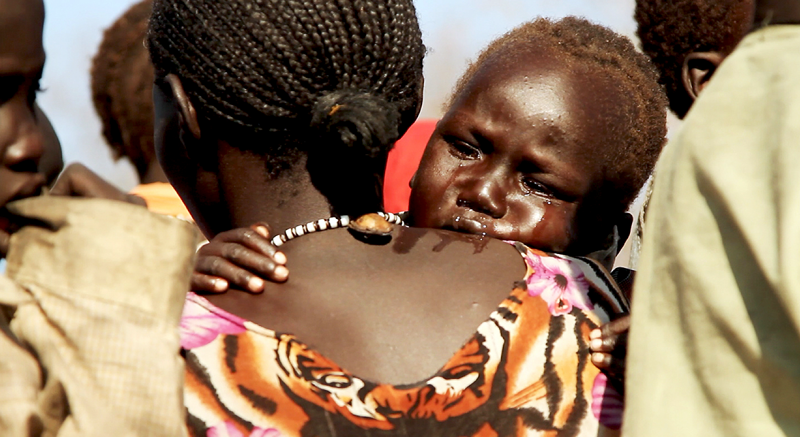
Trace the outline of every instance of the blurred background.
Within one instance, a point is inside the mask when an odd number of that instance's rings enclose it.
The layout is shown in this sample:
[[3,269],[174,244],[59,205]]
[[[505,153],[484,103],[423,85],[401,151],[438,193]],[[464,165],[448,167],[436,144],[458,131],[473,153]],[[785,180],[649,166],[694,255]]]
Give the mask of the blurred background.
[[[62,143],[66,162],[82,162],[122,189],[131,189],[136,183],[134,170],[127,161],[114,162],[101,136],[101,126],[91,102],[89,74],[91,60],[98,47],[103,30],[137,0],[45,0],[46,16],[44,39],[47,59],[42,85],[45,92],[39,96],[39,102],[50,118]],[[421,116],[427,118],[441,117],[442,107],[457,79],[469,63],[487,43],[519,24],[539,16],[560,17],[571,15],[582,16],[632,37],[635,31],[635,24],[632,17],[635,0],[415,0],[425,43],[429,50],[425,66],[425,102]]]

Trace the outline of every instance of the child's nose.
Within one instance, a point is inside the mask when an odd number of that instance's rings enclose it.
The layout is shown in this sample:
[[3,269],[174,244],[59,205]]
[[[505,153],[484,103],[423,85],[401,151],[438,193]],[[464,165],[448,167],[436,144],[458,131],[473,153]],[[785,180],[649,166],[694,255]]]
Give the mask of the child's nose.
[[507,206],[506,201],[506,191],[502,182],[491,175],[484,175],[484,177],[475,177],[462,192],[457,201],[458,206],[469,208],[475,211],[489,216],[495,219],[502,218],[506,213]]
[[14,171],[21,172],[34,172],[38,171],[38,164],[44,152],[44,139],[41,131],[36,122],[36,118],[32,110],[21,110],[14,113],[11,118],[10,131],[10,135],[6,139],[2,157],[4,166]]

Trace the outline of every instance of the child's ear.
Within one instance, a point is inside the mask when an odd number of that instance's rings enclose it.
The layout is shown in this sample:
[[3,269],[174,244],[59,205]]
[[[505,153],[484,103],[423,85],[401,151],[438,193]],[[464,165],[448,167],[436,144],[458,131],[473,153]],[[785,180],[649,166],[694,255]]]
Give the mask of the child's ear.
[[706,86],[718,67],[724,60],[726,56],[719,52],[692,52],[685,57],[682,69],[682,80],[686,93],[695,101],[700,93]]

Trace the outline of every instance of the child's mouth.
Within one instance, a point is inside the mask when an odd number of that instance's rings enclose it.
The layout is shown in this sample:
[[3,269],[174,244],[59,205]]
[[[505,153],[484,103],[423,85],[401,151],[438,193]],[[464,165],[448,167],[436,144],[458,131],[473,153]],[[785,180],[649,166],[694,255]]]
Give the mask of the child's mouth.
[[6,204],[10,202],[40,195],[43,191],[46,184],[46,179],[44,175],[38,173],[20,182],[15,183],[16,189],[12,191],[13,195],[0,205],[0,207],[5,207]]
[[443,227],[443,228],[458,232],[469,234],[485,236],[488,235],[489,230],[489,226],[478,220],[461,216],[455,216],[449,224]]

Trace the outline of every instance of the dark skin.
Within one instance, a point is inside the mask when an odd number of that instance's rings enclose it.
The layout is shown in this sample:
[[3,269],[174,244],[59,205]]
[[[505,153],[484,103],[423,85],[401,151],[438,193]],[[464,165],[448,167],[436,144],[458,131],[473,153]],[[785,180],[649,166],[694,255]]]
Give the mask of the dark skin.
[[41,2],[29,2],[21,0],[0,0],[0,10],[4,11],[0,18],[0,151],[3,165],[0,169],[0,205],[4,205],[10,201],[38,194],[47,183],[48,173],[39,165],[45,152],[45,133],[37,115],[42,114],[34,103],[45,59],[41,41],[44,12]]
[[[598,149],[612,141],[613,134],[604,129],[604,118],[591,116],[598,113],[612,118],[620,97],[603,84],[604,76],[595,71],[578,70],[545,52],[521,58],[530,62],[488,63],[459,96],[437,127],[413,183],[411,210],[415,225],[442,228],[524,242],[540,249],[563,252],[571,250],[583,255],[592,252],[609,266],[630,231],[631,216],[622,212],[603,229],[589,227],[580,218],[585,199],[590,199],[602,176]],[[264,289],[264,278],[281,282],[288,277],[283,253],[277,268],[266,225],[260,224],[249,228],[241,228],[219,234],[199,251],[193,285],[195,290],[223,292],[230,284],[257,293]],[[608,245],[608,236],[616,228],[623,236],[616,244]],[[622,372],[614,362],[601,368]],[[585,241],[598,242],[595,247]]]
[[[291,332],[336,362],[364,378],[391,383],[408,383],[430,376],[459,349],[523,276],[526,269],[515,249],[505,243],[448,232],[397,227],[390,245],[371,245],[360,242],[343,229],[311,234],[281,247],[292,260],[294,275],[290,284],[266,283],[262,294],[234,293],[210,296],[213,303],[244,318],[282,332]],[[243,227],[245,223],[265,221],[282,228],[330,216],[332,207],[312,183],[303,164],[275,179],[269,179],[263,171],[266,157],[236,148],[224,139],[206,136],[178,77],[173,76],[157,82],[154,92],[156,119],[156,148],[167,174],[203,230],[211,238],[228,229],[223,226]],[[379,174],[366,174],[379,184]],[[369,191],[379,193],[376,185]],[[370,204],[380,199],[366,199]]]
[[599,222],[586,217],[610,216],[606,210],[600,215],[588,206],[597,199],[597,187],[603,183],[604,145],[613,143],[613,136],[608,127],[618,115],[617,109],[624,104],[604,77],[584,64],[566,62],[551,51],[540,51],[513,57],[513,61],[490,59],[463,90],[438,125],[425,151],[418,171],[412,183],[410,211],[415,226],[448,229],[474,234],[486,234],[496,238],[519,241],[541,250],[584,256],[592,253],[610,270],[620,246],[608,237],[616,232],[624,244],[630,231],[632,217],[623,210]]
[[[622,211],[604,222],[582,220],[583,215],[595,217],[585,206],[602,180],[601,156],[604,142],[610,142],[613,135],[606,127],[621,103],[597,72],[577,70],[548,53],[533,53],[522,58],[530,62],[488,63],[458,97],[433,134],[412,185],[411,214],[414,226],[449,230],[523,242],[538,249],[581,256],[591,254],[610,270],[615,256],[629,235],[633,217]],[[198,268],[193,285],[198,290],[225,291],[227,284],[222,278],[232,279],[235,285],[257,292],[261,290],[257,275],[236,267],[237,263],[273,280],[284,280],[289,272],[283,268],[277,276],[265,259],[237,257],[232,264],[214,258],[226,258],[222,248],[212,244],[201,249]],[[238,231],[229,231],[217,237],[220,243],[235,244],[247,230],[242,226]],[[251,227],[265,237],[269,231],[265,224]],[[616,244],[609,244],[614,234],[618,236]],[[587,101],[586,95],[598,96]],[[211,274],[212,264],[218,275]]]
[[800,24],[800,1],[796,0],[757,0],[755,7],[755,25],[758,26],[768,24]]
[[[695,99],[721,63],[733,50],[739,42],[752,28],[753,16],[756,24],[800,24],[800,1],[769,0],[756,2],[754,14],[752,2],[744,4],[732,15],[732,26],[735,30],[723,50],[716,52],[693,53],[687,56],[687,61],[684,66],[684,81],[687,92]],[[593,363],[615,377],[617,386],[622,392],[621,378],[624,373],[624,360],[627,347],[627,334],[630,324],[630,317],[624,317],[591,332],[591,347],[595,352],[592,357]],[[460,199],[461,208],[478,207],[473,209],[490,213],[503,210],[505,206],[485,194],[491,194],[494,181],[488,180],[481,174],[477,184],[456,200],[457,208]],[[482,233],[503,238],[492,231],[503,226],[490,226],[480,220],[462,220],[463,214],[450,215],[460,219],[441,220],[446,226],[464,231]],[[442,134],[438,138],[457,150],[455,154],[467,158],[480,157],[482,151],[460,141],[457,135],[449,137],[449,141]],[[248,260],[243,264],[249,271],[260,272],[261,276],[276,278],[274,270],[267,274],[267,270],[258,266],[253,260],[241,257]],[[227,282],[209,275],[205,282],[218,291],[226,290]],[[239,275],[238,283],[243,283],[247,278],[254,277],[247,271],[228,265],[231,276]],[[210,244],[205,255],[201,249],[201,261],[225,256]],[[629,291],[633,281],[632,275],[619,285]],[[288,270],[282,267],[277,279],[284,280],[288,275]],[[255,228],[266,238],[267,228],[262,225]],[[236,241],[237,235],[228,234],[228,241]],[[266,253],[266,249],[255,246],[251,248]],[[434,172],[433,177],[443,177],[442,173]],[[512,195],[503,200],[514,200]],[[515,232],[522,234],[525,230],[521,229]],[[437,132],[446,131],[440,126]],[[453,147],[452,142],[461,147]],[[425,163],[420,168],[425,171]]]
[[144,203],[140,200],[130,198],[81,165],[70,166],[62,174],[63,162],[60,144],[49,120],[36,103],[36,96],[45,61],[45,54],[42,44],[42,34],[44,19],[44,7],[42,1],[20,0],[0,0],[0,59],[0,157],[2,161],[0,167],[0,256],[6,253],[11,232],[20,225],[2,209],[9,202],[41,194],[45,187],[52,185],[51,194],[109,198]]
[[[0,209],[10,201],[38,195],[58,173],[63,165],[59,143],[46,116],[42,113],[35,101],[46,56],[42,46],[42,30],[44,19],[44,8],[42,2],[21,0],[0,0],[0,8],[3,12],[0,16],[0,158],[2,162],[0,169]],[[0,253],[4,254],[10,237],[9,233],[14,227],[6,213],[0,213]]]
[[682,77],[685,91],[694,101],[708,83],[715,72],[726,58],[749,32],[767,25],[790,24],[800,24],[800,0],[749,0],[738,4],[730,16],[730,24],[731,32],[724,44],[719,50],[687,53],[682,70]]
[[708,82],[727,56],[734,50],[739,43],[753,28],[754,12],[754,4],[752,0],[738,3],[730,15],[730,27],[731,31],[722,47],[717,50],[693,52],[686,54],[682,69],[682,79],[685,92],[692,100],[696,100],[701,91],[707,86]]
[[[533,53],[510,62],[498,60],[495,65],[489,62],[462,91],[433,134],[412,185],[410,211],[416,226],[452,229],[470,233],[485,233],[496,238],[515,240],[543,250],[578,255],[599,251],[595,256],[611,270],[615,256],[629,234],[633,217],[623,211],[607,221],[604,229],[595,222],[586,223],[580,215],[604,179],[601,168],[603,145],[613,143],[613,135],[606,126],[613,126],[606,117],[615,117],[614,109],[624,104],[608,94],[615,89],[596,73],[565,65],[551,54]],[[593,363],[610,374],[618,383],[623,380],[626,334],[629,317],[594,331],[591,338],[606,338],[603,344],[593,342]],[[621,236],[620,243],[603,248],[614,227]],[[520,59],[537,60],[523,63]]]

